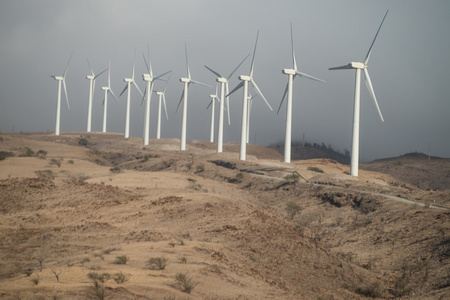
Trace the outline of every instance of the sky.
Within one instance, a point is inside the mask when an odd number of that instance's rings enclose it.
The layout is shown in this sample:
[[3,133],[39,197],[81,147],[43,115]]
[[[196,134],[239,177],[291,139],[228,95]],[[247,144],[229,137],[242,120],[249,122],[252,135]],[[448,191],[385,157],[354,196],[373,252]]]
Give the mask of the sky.
[[[147,71],[142,55],[148,51],[155,76],[173,70],[166,92],[169,120],[163,119],[161,137],[166,138],[180,138],[182,112],[176,109],[184,88],[179,78],[186,77],[185,43],[187,47],[192,78],[215,87],[215,76],[204,65],[227,77],[245,56],[253,52],[256,36],[259,30],[253,77],[274,110],[270,110],[259,97],[254,98],[250,123],[250,142],[262,145],[284,142],[286,107],[277,112],[287,81],[281,69],[292,68],[290,26],[292,21],[295,52],[299,71],[327,81],[323,83],[297,77],[294,82],[292,140],[327,144],[342,152],[351,149],[355,72],[350,70],[328,71],[330,67],[341,66],[353,61],[363,61],[385,13],[389,12],[374,45],[368,68],[378,102],[385,121],[381,122],[375,106],[362,80],[361,89],[360,161],[396,156],[415,151],[442,157],[450,157],[450,86],[449,81],[450,59],[450,1],[394,0],[365,1],[357,0],[286,0],[278,1],[256,0],[236,1],[195,0],[137,1],[102,0],[90,1],[40,0],[0,0],[0,131],[5,133],[55,131],[57,83],[51,76],[62,75],[72,52],[66,80],[70,111],[62,95],[61,116],[61,132],[86,132],[87,121],[89,81],[85,78],[90,72],[87,57],[95,73],[103,71],[111,60],[111,87],[117,96],[125,86],[124,77],[131,77],[134,55],[136,51],[136,81],[142,91],[146,88],[141,75]],[[188,92],[187,140],[209,140],[211,111],[206,108],[215,89],[192,84]],[[224,124],[224,142],[240,141],[242,94],[242,89],[230,97],[231,126]],[[125,126],[126,92],[118,100],[108,97],[108,132],[124,133]],[[144,117],[142,99],[136,89],[131,89],[131,136],[143,137]],[[93,103],[92,131],[101,131],[103,115],[101,86],[107,86],[107,72],[96,80]],[[230,80],[230,90],[239,84],[238,75],[248,75],[251,63],[251,54]],[[157,96],[152,94],[150,129],[150,138],[156,138]],[[162,90],[165,82],[157,81],[154,90]]]

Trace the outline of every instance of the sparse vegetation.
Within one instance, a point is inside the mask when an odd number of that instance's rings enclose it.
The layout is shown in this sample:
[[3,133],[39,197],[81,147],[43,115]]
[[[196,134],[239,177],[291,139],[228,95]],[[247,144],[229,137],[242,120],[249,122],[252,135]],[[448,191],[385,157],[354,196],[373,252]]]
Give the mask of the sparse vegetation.
[[128,257],[124,255],[120,256],[117,256],[113,262],[115,264],[126,264],[128,260]]
[[108,273],[103,273],[101,274],[89,272],[87,276],[91,281],[92,279],[93,284],[92,288],[94,293],[94,296],[101,300],[104,299],[105,295],[104,283],[110,279],[111,275]]
[[115,173],[121,173],[122,171],[120,167],[116,166],[115,166],[111,168],[110,167],[110,172]]
[[376,282],[366,286],[358,287],[355,289],[355,293],[368,297],[374,298],[378,298],[382,296],[382,293],[381,288],[378,282]]
[[190,294],[194,288],[199,284],[193,280],[191,276],[190,276],[186,273],[177,273],[175,277],[175,284],[174,282],[175,287],[179,289],[181,291]]
[[115,274],[114,275],[113,279],[116,283],[121,284],[128,281],[130,278],[131,277],[124,274],[121,272]]
[[59,277],[62,273],[62,270],[60,269],[53,269],[52,267],[51,271],[54,275],[57,281],[58,283],[59,281]]
[[302,208],[294,201],[290,201],[288,202],[287,202],[285,210],[286,210],[288,218],[291,220],[300,212]]
[[37,274],[32,278],[30,280],[33,285],[38,285],[40,281],[40,278],[38,274]]
[[6,159],[8,157],[12,157],[15,155],[11,152],[5,151],[0,151],[0,161]]
[[45,159],[47,154],[47,151],[42,150],[38,150],[38,152],[36,154],[37,157],[43,159]]
[[308,167],[307,170],[320,173],[324,173],[324,172],[321,168],[315,167]]
[[82,137],[82,139],[81,137],[78,141],[78,145],[85,146],[89,145],[88,144],[88,140],[87,139]]
[[179,258],[180,263],[185,264],[187,263],[187,257],[185,256],[183,256]]
[[58,166],[58,169],[61,165],[63,160],[63,158],[58,159],[52,158],[54,159],[51,159],[49,163],[50,165],[54,165]]
[[25,157],[33,157],[35,154],[33,150],[28,147],[25,148],[25,153],[22,155],[20,156]]
[[297,172],[295,172],[291,174],[285,176],[284,179],[288,181],[298,181],[300,176],[299,175]]
[[167,264],[167,258],[161,257],[152,257],[147,261],[147,265],[149,269],[154,270],[164,270]]
[[38,170],[34,173],[41,179],[52,180],[56,177],[52,170]]

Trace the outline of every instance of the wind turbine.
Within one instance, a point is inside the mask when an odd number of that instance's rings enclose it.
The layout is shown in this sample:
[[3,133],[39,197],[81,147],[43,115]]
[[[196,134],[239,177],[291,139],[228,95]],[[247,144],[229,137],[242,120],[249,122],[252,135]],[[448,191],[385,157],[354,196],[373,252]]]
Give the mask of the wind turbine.
[[52,77],[56,80],[58,81],[57,104],[56,119],[55,133],[56,137],[60,135],[60,115],[61,95],[61,82],[63,83],[66,100],[68,107],[70,111],[70,107],[68,99],[66,86],[65,79],[66,75],[73,53],[72,53],[70,57],[67,65],[65,69],[64,74],[63,76],[50,76]]
[[103,121],[103,133],[107,132],[106,131],[107,119],[107,111],[108,97],[108,93],[112,93],[111,94],[118,102],[118,99],[114,93],[111,88],[110,77],[110,73],[111,65],[109,61],[108,76],[108,86],[101,87],[103,88],[101,89],[105,92],[103,104],[104,108]]
[[247,133],[246,142],[249,143],[249,132],[250,120],[252,104],[253,100],[257,95],[253,96],[249,93],[248,100],[247,104],[248,104],[247,122]]
[[248,103],[247,105],[248,99],[248,85],[249,81],[257,92],[264,100],[270,109],[273,110],[272,108],[266,99],[257,85],[253,78],[253,74],[254,62],[257,44],[259,34],[259,30],[256,37],[256,38],[251,67],[249,75],[242,75],[238,77],[242,82],[235,87],[227,96],[231,95],[234,92],[244,86],[243,99],[242,119],[241,132],[240,149],[239,160],[245,160],[246,158],[247,131],[247,117]]
[[211,86],[206,84],[192,79],[191,76],[189,68],[188,58],[187,51],[187,47],[185,43],[186,67],[187,65],[187,78],[180,78],[180,81],[184,83],[184,88],[183,93],[178,104],[177,109],[177,111],[179,107],[182,101],[183,101],[183,105],[182,128],[181,137],[180,150],[182,151],[186,150],[186,134],[187,112],[187,108],[188,90],[189,84],[194,83],[202,85],[209,87],[213,87]]
[[242,61],[230,74],[227,78],[224,77],[217,72],[205,65],[207,69],[217,76],[217,82],[221,84],[221,97],[219,115],[218,141],[217,144],[217,153],[223,152],[223,124],[224,104],[225,106],[224,99],[225,92],[224,91],[224,87],[226,87],[227,102],[228,122],[230,126],[230,120],[229,97],[229,81],[232,76],[235,72],[242,64],[247,58],[251,54],[248,54]]
[[87,132],[91,132],[91,123],[92,107],[93,95],[95,87],[95,80],[108,69],[106,69],[100,73],[96,75],[94,73],[88,59],[86,58],[91,74],[86,76],[86,78],[90,81],[89,88],[89,94],[88,111],[87,128]]
[[164,106],[166,117],[166,119],[168,119],[167,108],[166,106],[165,93],[168,83],[169,80],[171,76],[171,74],[170,74],[165,86],[162,92],[155,92],[159,97],[158,115],[157,132],[157,139],[160,139],[161,127],[161,103],[162,101]]
[[130,99],[131,85],[132,83],[143,97],[143,94],[137,85],[134,79],[135,63],[135,57],[134,59],[132,73],[132,74],[131,78],[123,78],[126,83],[126,84],[124,88],[120,94],[119,97],[127,90],[127,98],[126,113],[126,117],[125,132],[124,136],[126,139],[129,138],[129,134],[130,116]]
[[143,57],[147,67],[148,73],[142,75],[144,81],[146,81],[146,88],[143,97],[142,102],[144,99],[146,94],[147,96],[145,107],[144,133],[144,145],[148,145],[149,143],[149,137],[150,115],[150,111],[151,95],[153,91],[153,87],[154,81],[159,79],[171,71],[169,71],[156,77],[153,77],[153,74],[150,60],[149,56],[149,52],[148,55],[149,61],[148,63],[143,53]]
[[352,140],[352,146],[351,161],[350,174],[357,177],[358,175],[359,151],[359,134],[360,112],[360,92],[361,70],[364,70],[365,80],[366,86],[375,104],[382,122],[385,122],[382,115],[377,101],[375,95],[369,74],[367,69],[367,65],[370,57],[373,46],[380,30],[387,15],[389,10],[388,10],[385,15],[380,25],[373,41],[365,58],[364,62],[351,62],[344,66],[329,68],[329,70],[354,69],[356,70],[355,82],[354,103],[353,133]]
[[214,141],[214,130],[215,106],[215,102],[216,98],[220,103],[220,100],[217,95],[218,93],[218,84],[216,84],[216,93],[214,94],[210,94],[210,96],[211,100],[206,109],[208,109],[210,106],[212,111],[211,120],[211,125],[210,138],[210,142],[213,143]]
[[325,82],[325,81],[304,73],[299,72],[297,67],[294,48],[293,34],[292,27],[292,22],[291,25],[291,43],[292,49],[293,69],[282,69],[283,74],[288,75],[288,82],[285,90],[279,107],[277,113],[278,114],[280,110],[287,93],[288,95],[287,99],[286,118],[285,142],[284,153],[284,162],[289,163],[291,162],[291,138],[292,116],[292,103],[293,85],[293,81],[297,75],[303,78],[310,79],[316,81]]

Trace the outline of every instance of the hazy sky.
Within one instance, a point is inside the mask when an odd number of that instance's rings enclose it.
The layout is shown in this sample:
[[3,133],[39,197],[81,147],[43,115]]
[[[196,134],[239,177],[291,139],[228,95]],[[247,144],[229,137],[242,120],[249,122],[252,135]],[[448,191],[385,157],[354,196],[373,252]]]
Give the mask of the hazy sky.
[[[450,0],[374,1],[349,0],[273,1],[213,1],[209,0],[125,1],[103,0],[92,1],[0,0],[0,132],[55,131],[57,83],[50,75],[62,75],[70,55],[74,53],[66,78],[70,107],[69,111],[63,95],[61,110],[61,132],[86,131],[89,82],[86,78],[89,72],[87,56],[95,73],[107,68],[110,59],[112,90],[118,95],[125,86],[123,78],[131,76],[134,52],[136,48],[136,76],[138,85],[145,90],[141,75],[146,71],[142,55],[149,48],[153,70],[157,74],[173,70],[166,94],[169,116],[162,124],[162,137],[181,138],[181,110],[175,111],[184,86],[178,79],[186,76],[184,43],[187,43],[192,78],[215,86],[215,76],[205,68],[205,64],[227,77],[245,56],[253,51],[256,34],[260,30],[253,77],[274,109],[270,111],[260,97],[254,99],[250,129],[251,142],[264,145],[284,141],[285,119],[285,106],[276,114],[287,80],[281,71],[292,66],[290,38],[290,21],[293,25],[297,64],[300,71],[325,80],[325,84],[300,78],[294,81],[293,118],[293,140],[301,140],[304,134],[307,141],[330,144],[337,150],[351,149],[352,122],[353,116],[354,71],[329,71],[327,68],[363,60],[387,8],[389,12],[374,47],[368,68],[385,123],[381,120],[362,80],[361,89],[360,158],[364,161],[417,151],[450,158],[450,58]],[[206,109],[214,89],[192,84],[189,89],[187,139],[209,140],[210,111]],[[224,142],[240,140],[242,90],[231,96],[231,111],[232,125],[224,127]],[[108,117],[108,131],[124,133],[126,93],[117,102],[109,96]],[[143,136],[143,108],[140,94],[133,88],[131,95],[131,136]],[[97,79],[94,98],[92,131],[101,131],[103,114],[101,86],[106,85],[106,73]],[[150,137],[156,137],[157,96],[152,95]],[[251,56],[232,77],[230,89],[239,84],[238,75],[248,75],[251,61]],[[164,82],[157,82],[155,89],[162,90]]]

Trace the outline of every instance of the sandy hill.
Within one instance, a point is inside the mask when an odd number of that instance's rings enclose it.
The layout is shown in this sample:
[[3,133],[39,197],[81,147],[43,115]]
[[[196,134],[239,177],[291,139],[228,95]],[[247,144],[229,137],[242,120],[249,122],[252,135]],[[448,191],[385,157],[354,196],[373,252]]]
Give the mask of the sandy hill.
[[449,163],[420,165],[416,160],[377,162],[365,165],[357,179],[348,175],[348,167],[329,159],[298,160],[286,165],[276,150],[249,144],[247,161],[238,161],[238,143],[224,144],[224,153],[216,154],[214,144],[192,140],[184,153],[179,151],[179,139],[150,140],[150,146],[143,147],[141,138],[124,139],[121,134],[69,133],[56,137],[50,133],[0,134],[0,253],[0,298],[5,299],[358,299],[367,298],[448,299],[450,295],[450,192],[445,188],[433,188],[434,174],[442,175]]

